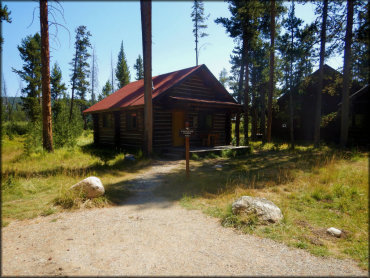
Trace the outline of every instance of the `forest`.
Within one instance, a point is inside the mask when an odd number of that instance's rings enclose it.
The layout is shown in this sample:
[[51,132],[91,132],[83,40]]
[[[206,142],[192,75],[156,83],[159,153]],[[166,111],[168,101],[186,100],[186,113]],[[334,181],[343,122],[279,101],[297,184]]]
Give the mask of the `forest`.
[[[340,95],[343,105],[337,117],[340,121],[340,146],[346,147],[348,139],[349,113],[349,98],[353,82],[360,87],[369,83],[369,4],[365,1],[314,1],[316,21],[308,25],[295,15],[295,1],[228,1],[231,16],[227,18],[218,18],[214,21],[234,39],[235,47],[230,56],[231,71],[222,70],[219,74],[219,80],[244,107],[242,116],[235,119],[235,144],[248,145],[250,140],[268,142],[275,138],[271,128],[273,124],[273,110],[278,111],[277,100],[285,94],[289,100],[288,125],[290,146],[294,148],[295,140],[294,136],[295,118],[300,108],[294,101],[294,93],[304,94],[304,84],[308,82],[314,67],[318,65],[319,78],[315,96],[316,102],[312,110],[314,130],[312,141],[316,147],[320,145],[320,124],[322,127],[322,94],[330,90],[331,84],[324,86],[324,65],[329,58],[335,55],[344,57],[343,67],[337,70],[343,74],[333,82],[342,84]],[[139,80],[144,77],[143,58],[139,55],[134,66],[135,73],[130,73],[122,41],[115,66],[111,62],[111,78],[105,82],[101,92],[97,87],[97,74],[98,66],[95,51],[90,42],[91,34],[88,30],[88,26],[81,25],[75,29],[74,40],[74,56],[70,58],[70,72],[64,74],[70,74],[70,92],[62,81],[62,73],[57,61],[50,68],[50,81],[49,100],[50,112],[49,124],[45,124],[46,119],[42,115],[42,83],[43,77],[42,46],[44,42],[39,33],[24,38],[18,46],[19,54],[23,61],[22,69],[12,69],[25,84],[16,100],[7,96],[6,80],[2,79],[2,113],[3,133],[9,136],[18,135],[26,135],[25,146],[28,152],[39,150],[43,141],[43,148],[50,151],[67,145],[72,146],[76,144],[76,138],[84,131],[92,128],[91,116],[85,116],[82,111],[126,85],[133,79]],[[202,1],[194,1],[191,16],[194,28],[196,64],[198,64],[198,44],[207,38],[207,16]],[[6,5],[1,8],[1,20],[6,24],[11,24],[11,12]],[[243,140],[239,140],[239,130],[243,131]]]

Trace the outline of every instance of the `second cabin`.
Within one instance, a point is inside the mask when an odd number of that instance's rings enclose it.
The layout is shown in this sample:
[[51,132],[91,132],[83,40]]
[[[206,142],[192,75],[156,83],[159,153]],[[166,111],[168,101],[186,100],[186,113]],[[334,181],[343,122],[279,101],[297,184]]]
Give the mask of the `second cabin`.
[[[184,137],[180,135],[180,129],[185,128],[185,122],[189,122],[190,126],[194,131],[190,139],[191,146],[212,146],[229,145],[231,140],[231,119],[236,113],[240,113],[242,108],[214,76],[205,65],[201,65],[153,77],[152,99],[153,103],[153,149],[158,150],[165,149],[169,147],[178,147],[184,145]],[[84,111],[84,113],[92,114],[94,130],[94,143],[101,145],[114,145],[118,147],[126,147],[142,148],[144,143],[144,79],[130,83]]]

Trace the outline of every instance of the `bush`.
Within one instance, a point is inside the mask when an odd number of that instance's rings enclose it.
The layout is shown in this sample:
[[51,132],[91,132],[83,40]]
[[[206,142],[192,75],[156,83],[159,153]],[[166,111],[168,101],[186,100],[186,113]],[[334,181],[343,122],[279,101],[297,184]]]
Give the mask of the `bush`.
[[39,119],[35,122],[29,122],[27,126],[27,131],[26,138],[24,142],[24,153],[27,157],[28,156],[32,153],[37,152],[41,152],[42,150],[42,125]]
[[71,121],[69,118],[69,111],[70,111],[68,103],[64,100],[59,100],[54,104],[55,112],[53,119],[54,123],[53,124],[53,137],[55,148],[60,148],[65,146],[72,147],[76,146],[77,138],[83,133],[83,122],[81,114],[78,107],[74,106],[73,112]]
[[7,122],[3,124],[3,134],[6,134],[9,138],[10,139],[14,139],[12,138],[16,135],[22,135],[26,134],[28,130],[27,126],[27,122],[19,122],[14,121],[10,122]]

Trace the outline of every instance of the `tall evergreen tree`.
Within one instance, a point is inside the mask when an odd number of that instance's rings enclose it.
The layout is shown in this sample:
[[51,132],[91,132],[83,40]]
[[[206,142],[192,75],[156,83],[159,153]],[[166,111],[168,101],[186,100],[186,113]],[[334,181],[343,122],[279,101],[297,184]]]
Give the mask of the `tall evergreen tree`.
[[88,89],[89,83],[88,77],[90,73],[88,59],[90,56],[88,50],[91,46],[90,39],[91,34],[87,30],[86,26],[80,26],[76,29],[75,44],[75,55],[70,64],[72,67],[71,81],[72,87],[72,91],[70,111],[70,119],[72,116],[74,97],[75,97],[74,92],[76,91],[79,98],[84,102],[86,98],[86,93]]
[[359,84],[363,86],[370,83],[370,18],[370,1],[358,1],[354,8],[355,17],[354,15],[353,36],[352,51],[353,77]]
[[194,27],[193,32],[195,39],[196,66],[197,64],[198,66],[198,62],[200,47],[198,48],[199,39],[208,36],[208,34],[204,31],[207,27],[208,26],[204,23],[209,17],[209,15],[205,16],[204,13],[204,5],[203,1],[199,0],[194,0],[194,5],[193,3],[191,15],[193,24]]
[[134,68],[136,71],[136,80],[140,80],[144,78],[144,74],[143,61],[141,56],[140,53],[137,59],[136,60],[136,64],[135,62]]
[[219,81],[223,86],[227,86],[229,81],[229,79],[227,71],[225,68],[223,68],[220,73],[219,76]]
[[22,40],[21,44],[18,48],[21,57],[24,63],[21,71],[13,68],[13,72],[17,73],[20,77],[26,83],[26,87],[22,88],[22,96],[23,108],[31,121],[34,122],[38,119],[40,119],[41,111],[41,38],[38,32],[33,36],[28,36]]
[[229,0],[229,9],[231,13],[231,19],[223,18],[217,18],[215,22],[220,23],[224,26],[231,37],[241,39],[242,43],[242,56],[243,65],[245,65],[244,100],[244,136],[245,144],[249,143],[248,135],[249,117],[249,74],[249,66],[251,55],[250,49],[251,50],[259,32],[258,27],[260,17],[262,16],[263,6],[261,2],[253,1],[243,1]]
[[54,102],[55,101],[59,99],[57,98],[64,97],[66,89],[65,83],[62,83],[62,73],[60,68],[58,64],[56,63],[54,63],[53,69],[52,69],[50,81],[51,85],[51,98]]
[[111,85],[111,83],[108,79],[107,81],[104,86],[103,86],[101,95],[99,95],[99,101],[110,95],[112,90]]
[[[0,2],[0,23],[1,25],[3,21],[10,23],[12,22],[12,20],[10,16],[11,12],[8,9],[7,5],[6,4],[3,8],[2,6],[2,2]],[[0,46],[2,52],[2,45],[4,40],[3,39],[2,34],[1,32],[0,39]]]
[[151,1],[140,0],[141,12],[142,34],[143,55],[144,69],[144,147],[144,153],[148,156],[152,156],[153,130],[153,119],[152,96],[152,31],[152,5]]
[[276,12],[276,5],[275,0],[271,0],[270,11],[270,46],[269,72],[269,83],[268,106],[268,110],[267,133],[267,142],[271,142],[271,136],[272,116],[272,99],[274,94],[275,84],[274,78],[275,66],[275,34],[276,30],[275,26]]
[[345,39],[344,59],[343,72],[343,85],[341,115],[341,124],[340,143],[341,147],[345,147],[347,144],[348,135],[349,117],[349,93],[351,85],[351,54],[352,34],[353,22],[354,6],[354,2],[351,0],[347,0],[347,19]]
[[320,135],[321,112],[322,94],[323,89],[324,71],[324,63],[325,55],[326,37],[327,20],[328,12],[328,0],[323,0],[322,20],[321,24],[320,43],[320,56],[319,73],[319,77],[318,88],[316,94],[315,118],[314,127],[314,143],[315,147],[319,147]]
[[294,114],[293,93],[293,89],[299,81],[296,75],[297,56],[299,44],[298,40],[300,29],[301,24],[302,26],[303,21],[295,16],[295,4],[293,0],[288,13],[288,17],[282,22],[287,32],[279,38],[279,50],[282,56],[282,67],[284,74],[284,86],[283,88],[286,93],[289,93],[289,122],[290,136],[291,148],[295,149],[294,148],[295,144],[294,139]]
[[125,56],[123,45],[123,40],[121,43],[121,47],[118,55],[118,59],[115,74],[116,72],[117,84],[118,88],[121,88],[130,83],[130,74],[129,69],[127,65],[126,54]]
[[50,77],[50,63],[49,40],[49,34],[48,11],[48,4],[47,0],[40,0],[40,18],[41,40],[41,51],[42,73],[42,103],[43,133],[43,148],[49,152],[53,152],[52,118],[51,107],[51,100]]

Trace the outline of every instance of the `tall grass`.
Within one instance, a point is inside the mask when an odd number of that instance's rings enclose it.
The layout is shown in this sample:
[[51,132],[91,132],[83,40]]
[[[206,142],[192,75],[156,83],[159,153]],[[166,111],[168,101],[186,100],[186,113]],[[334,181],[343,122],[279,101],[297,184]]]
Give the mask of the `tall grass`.
[[[96,148],[92,146],[92,132],[86,132],[79,137],[76,147],[65,147],[57,149],[52,153],[41,151],[25,155],[23,147],[24,137],[16,137],[12,140],[6,137],[2,141],[2,211],[3,223],[7,224],[14,219],[32,218],[41,215],[48,215],[64,209],[75,209],[83,207],[99,207],[119,204],[130,194],[125,182],[134,176],[149,164],[150,160],[139,159],[134,162],[124,160],[124,152],[117,152],[113,150]],[[90,200],[69,190],[70,186],[89,176],[97,176],[102,180],[106,193],[101,197]]]
[[[358,261],[361,267],[368,269],[368,179],[368,154],[355,151],[339,151],[326,146],[316,151],[312,146],[298,146],[295,151],[290,151],[288,147],[282,144],[271,144],[267,146],[254,146],[254,153],[243,157],[210,159],[191,161],[192,171],[189,179],[185,179],[183,172],[167,176],[168,180],[158,191],[175,200],[179,200],[183,206],[193,209],[201,209],[206,213],[219,218],[223,225],[234,227],[243,231],[276,240],[298,248],[304,249],[318,256],[333,256],[341,258],[352,258]],[[242,195],[264,197],[272,201],[281,208],[284,218],[283,223],[268,226],[262,225],[253,217],[234,215],[231,210],[231,203]],[[328,227],[336,227],[343,231],[344,236],[340,238],[331,237],[325,232]],[[221,164],[223,168],[215,168],[214,164]]]

